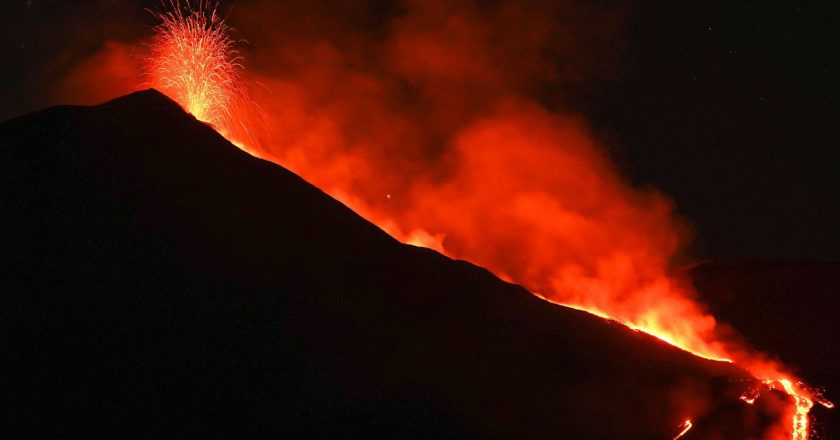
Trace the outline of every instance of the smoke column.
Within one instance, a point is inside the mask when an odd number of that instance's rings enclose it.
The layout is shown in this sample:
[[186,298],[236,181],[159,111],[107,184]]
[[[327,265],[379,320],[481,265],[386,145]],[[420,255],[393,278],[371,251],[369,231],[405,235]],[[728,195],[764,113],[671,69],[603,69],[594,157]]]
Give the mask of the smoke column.
[[[706,312],[689,283],[674,274],[671,267],[686,243],[689,229],[676,217],[671,201],[655,190],[634,188],[621,178],[584,120],[564,109],[562,88],[598,74],[599,69],[611,66],[602,44],[615,44],[609,34],[622,19],[612,11],[582,10],[571,3],[541,7],[496,3],[483,7],[443,2],[406,2],[376,29],[346,29],[341,17],[353,17],[364,23],[373,19],[353,8],[324,15],[293,7],[291,14],[307,25],[287,27],[264,37],[278,45],[266,51],[276,58],[265,60],[257,53],[261,79],[275,94],[261,102],[270,117],[274,136],[266,142],[269,158],[302,175],[402,241],[435,249],[452,257],[469,260],[552,301],[622,322],[705,358],[739,363],[767,385],[794,395],[795,409],[790,424],[767,437],[805,439],[809,435],[808,414],[815,398],[778,363],[731,342],[733,337]],[[261,22],[267,15],[247,16],[247,29],[274,29]]]

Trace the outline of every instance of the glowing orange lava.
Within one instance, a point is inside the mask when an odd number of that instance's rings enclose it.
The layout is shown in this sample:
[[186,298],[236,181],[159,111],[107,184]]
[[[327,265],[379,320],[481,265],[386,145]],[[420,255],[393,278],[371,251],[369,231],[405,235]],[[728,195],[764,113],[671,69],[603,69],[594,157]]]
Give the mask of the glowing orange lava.
[[808,440],[810,434],[809,423],[809,413],[814,404],[814,400],[830,410],[834,407],[833,403],[824,399],[820,396],[804,388],[804,384],[800,382],[795,383],[790,379],[766,379],[762,382],[771,389],[779,389],[776,387],[781,386],[781,390],[793,397],[795,404],[795,411],[792,422],[792,431],[794,440]]
[[674,437],[673,440],[676,440],[684,436],[693,426],[692,422],[690,419],[686,419],[679,427],[683,429],[682,430],[679,434]]
[[[726,357],[716,358],[718,354],[710,352],[694,351],[686,345],[681,344],[679,340],[672,340],[667,332],[663,332],[655,326],[647,327],[640,326],[632,322],[622,322],[629,328],[649,334],[674,346],[690,352],[696,356],[715,361],[734,362],[748,371],[770,389],[776,389],[784,392],[794,400],[795,410],[790,428],[790,432],[792,440],[808,440],[810,436],[810,425],[809,414],[814,405],[815,401],[828,409],[833,409],[835,405],[807,387],[802,382],[796,381],[789,375],[779,370],[779,366],[760,362],[753,362],[748,357],[740,362],[736,362]],[[750,405],[754,403],[759,394],[759,390],[753,390],[740,396],[740,400]],[[560,304],[568,307],[585,311],[605,319],[613,320],[608,314],[595,310],[590,310],[570,304]],[[686,429],[674,439],[681,437],[692,427],[689,419]]]
[[[671,203],[658,193],[645,193],[629,187],[576,123],[515,100],[503,102],[495,115],[476,119],[456,136],[446,159],[446,180],[441,183],[440,176],[403,189],[400,200],[383,191],[377,198],[355,187],[376,163],[334,152],[331,143],[342,136],[328,113],[319,114],[317,128],[296,145],[302,150],[317,150],[330,159],[311,160],[289,146],[285,155],[274,151],[269,154],[256,146],[246,108],[250,101],[242,77],[242,67],[227,26],[206,1],[194,9],[171,0],[171,12],[155,14],[160,20],[152,41],[147,73],[151,85],[173,98],[197,118],[208,123],[245,150],[279,163],[306,178],[402,242],[431,248],[453,258],[466,259],[491,270],[504,280],[521,284],[545,300],[613,320],[703,358],[738,364],[769,388],[782,390],[794,399],[796,409],[789,429],[792,440],[807,440],[809,433],[808,415],[815,401],[828,408],[834,407],[797,380],[780,365],[720,339],[716,321],[695,298],[695,292],[670,274],[668,266],[681,241],[681,230],[674,224]],[[435,51],[425,51],[428,56],[417,69],[424,75],[435,74]],[[294,133],[307,119],[303,105],[284,127]],[[371,95],[380,90],[363,77],[359,88],[370,86]],[[691,420],[684,421],[679,438],[692,428]],[[412,50],[413,36],[398,41]],[[751,405],[758,393],[740,397]]]

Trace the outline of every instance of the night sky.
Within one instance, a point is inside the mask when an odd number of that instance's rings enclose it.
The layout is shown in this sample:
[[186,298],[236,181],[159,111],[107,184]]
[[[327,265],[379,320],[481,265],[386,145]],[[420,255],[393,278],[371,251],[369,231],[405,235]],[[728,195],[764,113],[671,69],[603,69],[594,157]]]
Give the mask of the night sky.
[[[562,91],[547,84],[543,93],[546,104],[583,114],[626,177],[639,186],[655,186],[675,200],[678,210],[694,228],[693,256],[708,259],[769,258],[840,261],[840,71],[838,67],[838,12],[826,3],[770,5],[766,2],[717,1],[693,4],[666,2],[598,2],[577,8],[596,17],[614,17],[607,26],[615,33],[604,49],[594,46],[584,80],[562,85]],[[99,49],[107,39],[135,43],[149,34],[153,19],[144,8],[155,8],[159,2],[121,1],[66,2],[29,0],[8,4],[0,21],[0,55],[4,61],[0,73],[0,120],[66,101],[55,95],[54,86],[77,60]],[[246,28],[239,27],[240,36],[255,46],[265,44]],[[359,2],[371,10],[393,12],[394,7],[373,2]],[[230,22],[236,27],[237,7],[230,12]],[[587,32],[581,25],[574,30]]]

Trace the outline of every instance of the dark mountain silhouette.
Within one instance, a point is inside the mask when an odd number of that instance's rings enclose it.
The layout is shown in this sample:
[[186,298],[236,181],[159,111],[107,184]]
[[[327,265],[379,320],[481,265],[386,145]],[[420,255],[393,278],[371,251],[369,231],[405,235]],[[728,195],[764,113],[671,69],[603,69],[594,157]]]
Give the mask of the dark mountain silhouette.
[[774,416],[759,405],[747,406],[737,400],[748,378],[734,366],[699,359],[648,336],[577,311],[549,304],[469,263],[449,259],[433,251],[400,244],[338,202],[280,166],[247,155],[156,91],[148,90],[93,107],[55,107],[0,124],[0,226],[2,388],[0,431],[35,438],[404,438],[669,439],[686,416],[694,417],[696,427],[684,438],[745,438],[760,431]]

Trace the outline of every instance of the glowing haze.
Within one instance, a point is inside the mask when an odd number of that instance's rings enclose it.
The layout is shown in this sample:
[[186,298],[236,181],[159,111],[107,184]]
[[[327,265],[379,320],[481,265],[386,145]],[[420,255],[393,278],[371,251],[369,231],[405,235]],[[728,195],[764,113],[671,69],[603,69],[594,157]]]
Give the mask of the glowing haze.
[[[255,7],[244,0],[236,18],[260,48],[251,48],[252,75],[270,91],[251,94],[265,113],[271,133],[255,134],[251,99],[241,78],[242,68],[228,28],[207,2],[189,11],[176,2],[169,12],[158,14],[147,65],[148,82],[179,102],[185,109],[261,156],[291,169],[401,240],[484,266],[502,278],[522,285],[547,300],[612,319],[704,358],[735,363],[753,374],[761,385],[741,400],[751,404],[764,388],[785,391],[795,402],[785,423],[762,435],[766,438],[809,438],[808,412],[816,401],[830,407],[773,359],[745,348],[704,309],[690,283],[672,269],[688,239],[690,229],[677,218],[671,201],[653,188],[635,188],[622,178],[583,118],[565,110],[562,92],[566,86],[615,74],[622,14],[606,9],[577,7],[575,3],[526,6],[497,1],[484,6],[442,1],[407,1],[392,10],[375,9],[363,2],[317,3],[295,2]],[[680,437],[693,427],[686,419]]]

